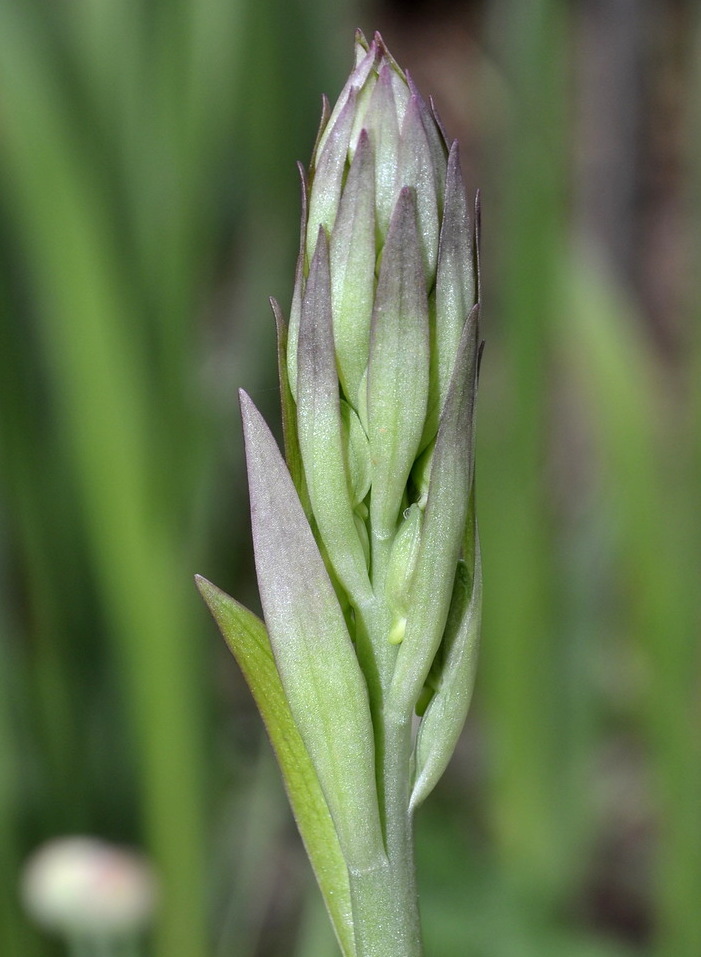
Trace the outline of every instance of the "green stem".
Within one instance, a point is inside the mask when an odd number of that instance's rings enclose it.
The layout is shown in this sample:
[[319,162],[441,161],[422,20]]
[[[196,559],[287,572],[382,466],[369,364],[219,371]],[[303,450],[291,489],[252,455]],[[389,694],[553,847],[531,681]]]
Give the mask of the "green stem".
[[402,808],[394,808],[387,815],[387,860],[380,867],[364,872],[353,872],[349,874],[357,957],[423,957],[413,855],[411,821],[404,802]]
[[396,721],[391,714],[385,713],[383,717],[382,750],[378,756],[381,770],[381,795],[386,848],[391,876],[390,883],[396,907],[402,915],[406,941],[405,949],[395,953],[413,957],[422,953],[421,937],[415,871],[413,839],[413,823],[409,808],[410,790],[411,724],[401,719]]
[[364,872],[353,872],[349,874],[357,957],[421,957],[422,952],[418,922],[418,911],[414,894],[413,906],[407,907],[408,888],[404,879],[408,875],[396,870],[388,861],[380,867]]
[[383,596],[390,543],[373,538],[373,588],[377,600],[369,614],[364,615],[362,624],[368,646],[372,648],[377,674],[370,693],[375,734],[378,796],[385,843],[386,862],[370,871],[350,873],[350,887],[358,957],[422,957],[422,948],[413,849],[412,819],[409,810],[411,754],[411,722],[384,710],[384,699],[392,674],[396,650],[388,641],[391,616]]

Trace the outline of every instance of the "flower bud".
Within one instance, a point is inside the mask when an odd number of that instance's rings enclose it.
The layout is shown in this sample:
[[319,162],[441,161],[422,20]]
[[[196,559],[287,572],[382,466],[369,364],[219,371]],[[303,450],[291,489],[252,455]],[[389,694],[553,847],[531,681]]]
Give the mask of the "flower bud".
[[22,897],[28,913],[42,926],[66,936],[97,937],[103,938],[132,935],[147,925],[154,909],[157,895],[155,878],[146,860],[135,852],[93,838],[75,836],[52,840],[39,848],[27,862],[22,877]]
[[476,377],[477,320],[473,309],[477,294],[475,245],[456,143],[449,145],[438,119],[376,34],[370,45],[360,33],[356,37],[355,66],[333,109],[326,112],[304,183],[304,211],[299,262],[287,337],[285,378],[289,383],[310,507],[330,566],[354,605],[368,601],[373,541],[392,542],[403,511],[414,502],[426,507],[436,442],[451,384],[457,372],[468,381]]
[[479,624],[480,588],[469,591],[463,581],[480,582],[476,524],[468,503],[473,500],[473,424],[478,362],[477,216],[472,221],[461,171],[457,141],[449,144],[436,115],[376,35],[370,44],[358,33],[354,68],[333,109],[327,103],[308,172],[303,175],[303,208],[300,249],[288,326],[278,317],[280,367],[288,465],[354,643],[369,688],[383,688],[382,710],[409,726],[416,709],[425,727],[414,765],[418,778],[412,801],[417,805],[438,779],[453,747],[469,702],[464,686],[473,662]]
[[422,510],[416,502],[406,512],[402,523],[395,537],[389,559],[385,587],[388,603],[393,612],[400,617],[405,617],[408,610],[412,582],[416,566],[421,537]]

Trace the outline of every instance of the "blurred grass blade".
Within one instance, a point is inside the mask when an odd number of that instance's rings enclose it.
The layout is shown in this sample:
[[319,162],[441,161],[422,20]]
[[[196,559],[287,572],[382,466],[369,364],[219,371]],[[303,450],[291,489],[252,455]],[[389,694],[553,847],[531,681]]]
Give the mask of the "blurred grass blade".
[[627,611],[631,635],[639,650],[645,671],[644,726],[650,757],[652,792],[658,825],[653,871],[656,929],[653,953],[659,957],[693,957],[701,951],[701,843],[698,839],[701,802],[701,739],[698,728],[698,679],[701,667],[701,651],[698,638],[699,588],[701,565],[697,524],[688,520],[698,507],[698,487],[693,481],[692,442],[680,444],[673,430],[666,428],[664,415],[669,406],[661,375],[629,304],[607,274],[606,268],[580,249],[570,266],[571,316],[569,351],[583,392],[599,428],[597,433],[604,465],[611,475],[619,526],[617,564],[629,586]]
[[8,685],[15,672],[9,651],[9,639],[10,624],[2,608],[0,610],[0,947],[3,953],[32,957],[37,951],[30,944],[17,911],[16,902],[17,878],[21,864],[19,834],[21,799],[21,766],[20,743],[12,710],[13,699]]
[[197,667],[191,642],[193,609],[181,587],[186,578],[182,559],[181,518],[166,510],[168,473],[160,468],[147,355],[138,350],[139,338],[131,337],[136,293],[124,274],[102,173],[94,164],[49,52],[33,27],[28,7],[4,4],[0,32],[0,82],[3,88],[3,136],[0,154],[0,176],[28,263],[33,296],[39,309],[39,339],[49,376],[51,402],[67,446],[81,501],[79,520],[84,525],[101,595],[111,621],[119,663],[125,667],[125,689],[131,699],[147,841],[165,886],[157,937],[157,953],[171,957],[202,957],[205,953],[203,837],[202,704],[196,683]]
[[484,258],[492,261],[501,327],[490,331],[489,356],[481,381],[482,409],[493,425],[477,438],[481,485],[490,492],[480,499],[480,523],[486,587],[480,672],[494,764],[491,777],[490,814],[499,857],[511,884],[546,910],[561,901],[585,857],[572,849],[576,811],[573,803],[584,791],[570,787],[571,769],[581,756],[575,744],[562,738],[572,730],[575,697],[566,685],[562,665],[568,658],[558,617],[557,596],[562,586],[555,560],[550,495],[543,465],[549,451],[550,361],[553,329],[561,316],[558,281],[566,213],[566,151],[569,140],[567,62],[569,8],[557,0],[538,0],[525,6],[520,0],[499,0],[490,5],[493,18],[491,38],[504,77],[508,99],[497,177],[491,185],[498,206],[492,213],[494,239]]

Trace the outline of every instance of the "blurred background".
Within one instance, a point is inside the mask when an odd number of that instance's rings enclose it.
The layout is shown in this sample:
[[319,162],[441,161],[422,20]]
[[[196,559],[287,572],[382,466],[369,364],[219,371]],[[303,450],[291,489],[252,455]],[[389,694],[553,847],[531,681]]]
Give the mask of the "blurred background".
[[23,861],[43,840],[83,832],[144,849],[161,878],[161,907],[142,953],[160,957],[332,957],[335,946],[252,701],[191,583],[198,571],[256,609],[236,388],[244,386],[271,421],[279,422],[271,294],[289,306],[300,212],[295,160],[309,160],[324,90],[334,99],[352,63],[353,28],[380,29],[393,53],[435,100],[450,135],[460,137],[467,186],[482,189],[485,349],[479,405],[478,495],[487,604],[474,706],[455,759],[417,821],[421,902],[429,957],[699,957],[701,953],[701,230],[701,16],[693,0],[404,0],[3,0],[0,4],[0,954],[15,957],[63,955],[63,945],[33,928],[20,907],[17,878]]

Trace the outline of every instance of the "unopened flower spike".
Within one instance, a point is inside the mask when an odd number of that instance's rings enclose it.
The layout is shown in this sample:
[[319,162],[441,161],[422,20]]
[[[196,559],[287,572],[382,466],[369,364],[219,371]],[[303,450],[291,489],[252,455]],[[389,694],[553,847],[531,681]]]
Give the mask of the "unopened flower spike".
[[473,682],[481,609],[481,569],[474,501],[474,409],[479,360],[478,216],[473,216],[463,183],[457,142],[449,142],[434,108],[390,54],[378,33],[369,41],[357,31],[353,69],[334,106],[324,100],[322,119],[308,171],[303,173],[300,248],[288,321],[275,303],[286,459],[248,396],[242,398],[255,559],[265,623],[202,578],[197,582],[243,671],[265,721],[282,770],[293,810],[344,954],[356,957],[420,957],[422,949],[413,860],[412,825],[414,811],[432,790],[449,761],[467,714]]

